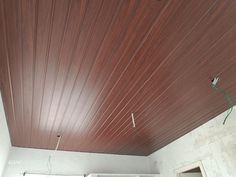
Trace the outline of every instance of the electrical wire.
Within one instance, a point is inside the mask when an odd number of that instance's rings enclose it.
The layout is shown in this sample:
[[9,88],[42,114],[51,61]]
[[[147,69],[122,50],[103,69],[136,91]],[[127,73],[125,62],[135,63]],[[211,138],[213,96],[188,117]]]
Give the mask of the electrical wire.
[[132,126],[134,137],[133,135],[133,140],[136,140],[139,136],[139,134],[137,130],[136,125],[134,114],[135,113],[131,113]]
[[50,177],[51,175],[51,155],[49,155],[47,163],[48,173],[48,175],[46,176]]
[[57,151],[61,140],[61,136],[60,135],[56,136],[58,137],[58,139],[55,149],[52,154],[49,155],[47,162],[48,173],[48,177],[52,176],[51,175],[52,169],[51,159],[53,155],[54,156],[56,152]]
[[136,127],[135,123],[134,114],[132,112],[131,115],[133,127],[134,129]]
[[216,80],[216,79],[213,80],[211,85],[213,89],[217,90],[216,91],[224,96],[227,102],[228,106],[226,117],[224,118],[223,125],[225,124],[230,114],[232,113],[234,104],[233,103],[233,98],[226,92],[227,91],[217,86],[218,79],[218,77],[216,82],[213,81]]

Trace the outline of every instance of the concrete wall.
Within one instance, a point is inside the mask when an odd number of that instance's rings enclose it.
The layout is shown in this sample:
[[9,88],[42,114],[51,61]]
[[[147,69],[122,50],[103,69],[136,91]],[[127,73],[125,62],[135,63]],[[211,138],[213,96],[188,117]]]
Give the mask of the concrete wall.
[[[89,153],[57,151],[51,160],[52,169],[52,173],[57,174],[68,174],[66,175],[75,174],[104,173],[148,173],[149,169],[148,165],[149,165],[147,157],[137,156],[115,155]],[[9,158],[9,161],[5,171],[5,177],[22,177],[22,173],[25,171],[33,172],[46,173],[48,172],[47,163],[48,158],[52,151],[35,149],[21,148],[12,147]]]
[[176,177],[176,170],[197,161],[201,161],[205,170],[207,177],[236,177],[236,107],[234,107],[234,110],[228,119],[225,125],[222,125],[223,120],[226,114],[227,113],[223,113],[210,121],[182,137],[158,151],[154,153],[149,156],[151,169],[154,172],[159,172],[164,177]]
[[11,144],[8,129],[5,116],[3,105],[1,97],[1,93],[0,95],[0,177],[2,176],[7,160],[10,147],[11,147]]

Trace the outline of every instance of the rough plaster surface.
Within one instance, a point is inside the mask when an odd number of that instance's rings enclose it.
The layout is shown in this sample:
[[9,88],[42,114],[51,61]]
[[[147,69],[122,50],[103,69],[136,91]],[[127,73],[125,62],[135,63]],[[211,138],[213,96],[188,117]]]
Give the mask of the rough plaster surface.
[[4,171],[5,166],[7,161],[9,150],[11,146],[11,144],[8,129],[5,116],[4,110],[1,97],[1,93],[0,95],[0,177],[1,177]]
[[[86,153],[78,152],[74,152],[58,151],[51,157],[52,174],[64,174],[68,175],[77,174],[102,173],[149,173],[149,166],[148,158],[143,156],[112,155],[106,154]],[[22,148],[12,147],[10,152],[8,164],[5,171],[4,177],[21,177],[24,171],[36,173],[48,173],[47,163],[49,155],[53,154],[53,151],[47,150],[32,149],[26,148]]]
[[203,125],[182,137],[158,151],[157,151],[149,156],[150,161],[150,165],[152,172],[159,172],[164,177],[176,177],[176,173],[175,170],[183,167],[197,161],[201,161],[205,170],[207,177],[236,177],[236,106],[233,111],[225,125],[221,125],[226,114],[225,112]]

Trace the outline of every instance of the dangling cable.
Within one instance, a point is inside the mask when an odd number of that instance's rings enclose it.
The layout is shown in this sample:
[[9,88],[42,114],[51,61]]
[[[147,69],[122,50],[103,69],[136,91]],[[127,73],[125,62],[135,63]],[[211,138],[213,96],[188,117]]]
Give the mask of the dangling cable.
[[133,139],[135,139],[139,136],[138,133],[136,126],[135,117],[134,118],[134,113],[131,113],[132,126],[133,128],[132,127],[133,131],[133,135],[134,133]]
[[51,175],[51,155],[49,155],[47,163],[48,173],[48,175],[46,176],[50,177]]
[[58,137],[58,139],[54,153],[55,155],[55,153],[58,149],[61,139],[61,135],[56,136]]
[[47,163],[48,173],[48,177],[52,176],[51,175],[52,168],[51,161],[52,156],[54,156],[56,152],[57,151],[61,140],[61,136],[60,135],[56,136],[58,137],[57,143],[55,149],[53,153],[49,155]]
[[228,107],[227,114],[223,122],[223,126],[226,122],[226,121],[231,113],[232,113],[233,109],[233,100],[231,96],[223,89],[217,86],[217,84],[219,80],[219,78],[214,78],[211,83],[211,87],[217,91],[218,93],[223,94],[227,101]]

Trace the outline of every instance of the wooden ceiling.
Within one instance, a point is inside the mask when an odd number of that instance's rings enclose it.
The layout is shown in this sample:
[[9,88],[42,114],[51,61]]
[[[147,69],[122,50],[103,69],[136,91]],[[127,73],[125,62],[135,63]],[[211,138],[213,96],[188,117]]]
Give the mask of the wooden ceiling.
[[[12,143],[15,146],[50,149],[54,149],[57,141],[57,134],[63,135],[58,149],[63,150],[138,155],[147,155],[157,150],[204,123],[227,109],[227,104],[223,96],[217,93],[210,86],[211,79],[216,76],[220,77],[220,86],[226,89],[235,99],[236,93],[236,1],[229,0],[60,0],[0,0],[0,21],[1,90]],[[132,126],[131,113],[134,113],[136,128]]]

